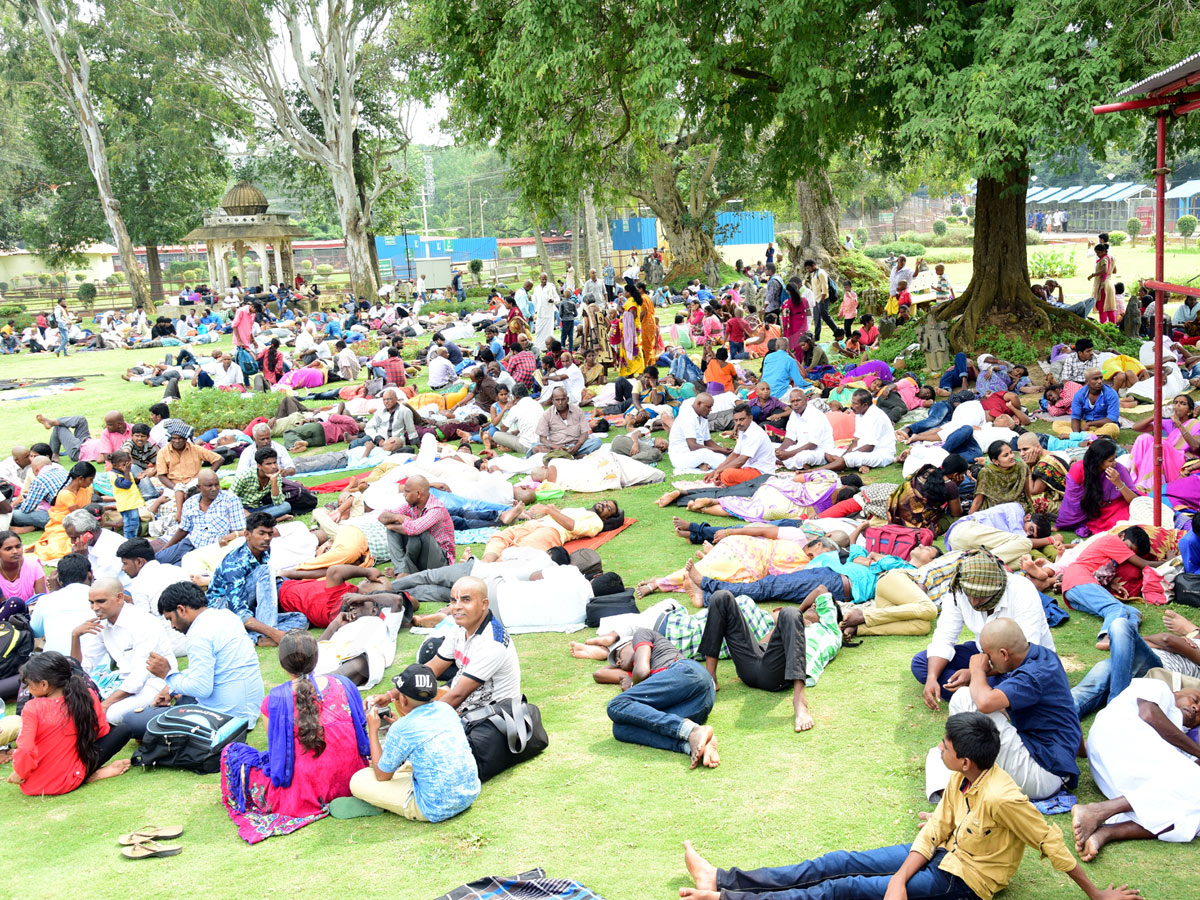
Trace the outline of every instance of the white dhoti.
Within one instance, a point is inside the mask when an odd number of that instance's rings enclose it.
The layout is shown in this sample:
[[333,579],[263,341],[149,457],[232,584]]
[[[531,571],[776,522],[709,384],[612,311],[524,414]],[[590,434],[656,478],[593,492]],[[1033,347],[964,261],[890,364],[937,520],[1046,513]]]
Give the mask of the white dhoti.
[[1158,680],[1139,678],[1097,714],[1087,738],[1088,758],[1093,778],[1104,795],[1110,799],[1125,797],[1133,812],[1119,814],[1107,820],[1108,824],[1133,821],[1165,842],[1190,842],[1200,833],[1200,770],[1193,758],[1169,745],[1139,716],[1138,699],[1156,703],[1177,727],[1183,728],[1182,717],[1169,686]]
[[819,448],[813,450],[803,451],[795,454],[787,459],[784,463],[784,467],[788,469],[795,470],[811,467],[825,465],[826,461],[826,451]]
[[709,449],[703,448],[697,450],[675,449],[670,451],[670,460],[676,474],[681,474],[699,471],[701,466],[706,465],[711,469],[716,468],[725,460],[725,456]]
[[847,468],[859,468],[863,467],[874,468],[885,467],[892,464],[895,460],[894,452],[874,451],[867,453],[856,451],[852,452],[840,452],[836,454],[842,456]]
[[154,699],[166,684],[162,678],[149,677],[136,694],[115,702],[108,706],[105,712],[105,716],[110,725],[120,725],[127,714],[135,710],[152,706]]
[[[1016,729],[1002,711],[988,714],[999,730],[1001,746],[995,763],[1008,774],[1022,791],[1032,800],[1039,800],[1054,796],[1063,786],[1064,782],[1062,777],[1043,768],[1033,759]],[[926,796],[931,799],[935,793],[944,790],[952,773],[943,763],[940,750],[935,746],[929,751],[926,761]],[[949,704],[948,715],[978,711],[971,697],[969,688],[964,687],[955,692]]]
[[546,347],[547,341],[553,337],[554,327],[554,320],[552,315],[541,315],[536,318],[534,336],[534,343],[538,352],[543,352]]

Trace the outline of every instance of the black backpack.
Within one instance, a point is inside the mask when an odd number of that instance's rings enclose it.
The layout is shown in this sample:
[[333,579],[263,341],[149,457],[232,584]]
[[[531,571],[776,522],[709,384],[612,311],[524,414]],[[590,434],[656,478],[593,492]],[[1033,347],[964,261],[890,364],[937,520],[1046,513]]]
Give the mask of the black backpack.
[[827,286],[828,290],[827,297],[827,302],[831,304],[838,302],[840,298],[840,289],[836,281],[833,277],[827,275]]
[[30,657],[34,648],[34,636],[26,618],[23,614],[16,614],[0,624],[0,679],[7,679],[18,675],[20,669]]
[[585,624],[589,627],[598,627],[601,619],[610,616],[632,613],[636,614],[639,610],[634,595],[634,589],[628,589],[620,593],[598,596],[594,597],[587,602],[585,613]]
[[245,740],[249,730],[247,720],[206,709],[197,705],[185,705],[167,708],[148,722],[141,743],[131,759],[133,765],[187,769],[198,774],[213,774],[219,771],[222,751],[230,743]]

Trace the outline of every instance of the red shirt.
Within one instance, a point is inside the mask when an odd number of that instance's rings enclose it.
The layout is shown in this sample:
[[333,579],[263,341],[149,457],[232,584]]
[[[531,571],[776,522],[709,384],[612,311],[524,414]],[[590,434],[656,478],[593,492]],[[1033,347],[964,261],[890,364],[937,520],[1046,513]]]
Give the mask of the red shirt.
[[1063,592],[1084,584],[1098,584],[1094,574],[1107,563],[1121,564],[1135,555],[1133,551],[1118,535],[1102,535],[1093,540],[1064,571],[1062,581]]
[[[76,728],[67,710],[65,697],[42,697],[29,700],[23,708],[21,715],[21,727],[13,760],[14,772],[25,780],[19,787],[24,794],[32,796],[65,794],[79,787],[84,781],[87,773],[76,751]],[[99,726],[97,737],[103,737],[109,732],[109,726],[96,695],[90,692]]]
[[405,361],[400,357],[389,357],[382,361],[381,367],[384,371],[384,375],[385,385],[392,385],[403,386],[406,384]]
[[912,297],[909,291],[905,290],[898,293],[897,300],[898,307],[907,306],[912,306]]
[[980,402],[985,411],[993,417],[1011,413],[1006,403],[1004,397],[1004,392],[995,392],[983,398]]
[[286,611],[303,613],[313,626],[325,628],[340,612],[344,595],[354,590],[354,585],[347,582],[332,588],[328,587],[325,577],[312,579],[286,579],[280,585],[278,594],[280,608]]
[[869,328],[860,329],[861,338],[864,345],[870,345],[875,343],[878,338],[878,328],[874,325]]
[[729,342],[736,343],[744,343],[748,326],[747,322],[742,317],[732,317],[725,322],[726,335]]

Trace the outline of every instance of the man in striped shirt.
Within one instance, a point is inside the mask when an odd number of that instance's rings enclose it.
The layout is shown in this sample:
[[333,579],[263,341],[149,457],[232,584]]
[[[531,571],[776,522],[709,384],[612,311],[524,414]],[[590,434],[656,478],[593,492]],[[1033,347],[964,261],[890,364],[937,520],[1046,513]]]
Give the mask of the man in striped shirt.
[[48,456],[34,455],[30,464],[35,475],[28,490],[22,495],[20,506],[14,510],[11,525],[17,533],[46,527],[49,516],[46,510],[39,508],[43,501],[50,505],[69,479],[67,471],[60,465],[51,461]]

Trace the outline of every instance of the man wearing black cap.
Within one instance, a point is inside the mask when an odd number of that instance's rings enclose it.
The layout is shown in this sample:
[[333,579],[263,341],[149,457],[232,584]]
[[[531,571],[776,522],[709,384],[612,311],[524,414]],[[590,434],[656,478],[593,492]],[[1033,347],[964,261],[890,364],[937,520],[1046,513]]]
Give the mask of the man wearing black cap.
[[[368,697],[367,728],[370,742],[371,766],[354,774],[349,782],[352,794],[361,804],[342,798],[331,805],[331,814],[340,817],[375,814],[381,808],[415,821],[441,822],[469,808],[481,791],[477,766],[461,722],[453,707],[437,701],[437,678],[429,667],[413,663],[393,679],[394,689],[383,695]],[[382,746],[379,735],[382,714],[391,717],[389,705],[394,702],[399,718],[389,729]]]

